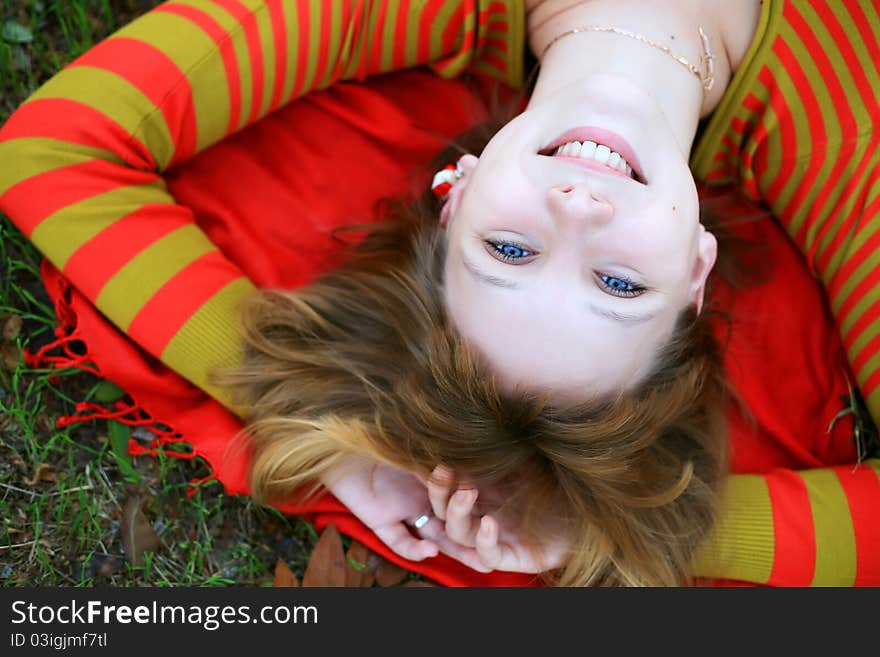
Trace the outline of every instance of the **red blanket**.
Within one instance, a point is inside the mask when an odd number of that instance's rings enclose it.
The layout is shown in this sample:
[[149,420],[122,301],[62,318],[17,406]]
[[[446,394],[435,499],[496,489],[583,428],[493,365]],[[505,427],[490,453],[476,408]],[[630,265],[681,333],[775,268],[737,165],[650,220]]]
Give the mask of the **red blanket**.
[[[165,175],[176,200],[191,207],[204,231],[258,286],[291,288],[302,285],[334,263],[338,246],[329,235],[332,228],[372,218],[375,201],[386,196],[420,193],[430,180],[424,165],[443,147],[442,138],[455,136],[484,114],[482,101],[459,80],[443,80],[426,71],[410,71],[361,84],[345,83],[295,102]],[[845,417],[829,432],[828,422],[842,406],[840,397],[847,395],[848,367],[822,292],[779,227],[767,219],[739,227],[737,232],[766,245],[766,259],[773,263],[772,276],[760,286],[736,291],[719,284],[718,295],[732,322],[718,324],[730,377],[753,417],[730,410],[733,472],[765,472],[778,467],[801,469],[855,461],[851,418]],[[192,446],[189,456],[203,458],[229,494],[248,494],[245,460],[225,449],[242,424],[234,415],[146,353],[112,325],[46,261],[42,274],[59,316],[58,341],[30,358],[32,362],[54,362],[57,366],[93,363],[98,373],[123,387],[136,403],[107,410],[91,404],[79,404],[78,416],[60,419],[64,423],[111,416],[128,423],[148,425],[160,435],[150,450],[133,441],[132,454],[151,453],[172,441]],[[443,556],[416,564],[398,559],[339,503],[327,495],[309,509],[286,506],[282,511],[303,514],[320,529],[329,523],[392,560],[446,585],[528,585],[532,577],[505,573],[479,574]],[[88,354],[77,356],[70,343],[82,340]],[[65,348],[66,356],[47,358],[53,347]]]

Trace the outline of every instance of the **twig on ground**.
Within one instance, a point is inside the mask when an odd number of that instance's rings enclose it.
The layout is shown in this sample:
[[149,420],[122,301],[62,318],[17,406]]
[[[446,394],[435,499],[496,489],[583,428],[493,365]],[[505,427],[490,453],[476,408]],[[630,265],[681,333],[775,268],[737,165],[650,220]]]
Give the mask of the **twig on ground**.
[[33,540],[22,543],[4,546],[0,545],[0,550],[7,550],[16,548],[32,546],[36,543],[36,540]]

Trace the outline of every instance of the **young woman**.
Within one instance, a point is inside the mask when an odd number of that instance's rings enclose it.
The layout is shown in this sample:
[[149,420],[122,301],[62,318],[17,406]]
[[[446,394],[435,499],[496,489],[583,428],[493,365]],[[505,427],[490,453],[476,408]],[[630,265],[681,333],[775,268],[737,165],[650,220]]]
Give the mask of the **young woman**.
[[[829,11],[776,2],[749,6],[735,16],[726,16],[723,3],[545,3],[530,5],[531,45],[542,61],[541,74],[527,112],[498,135],[479,161],[463,160],[464,176],[454,185],[446,208],[450,256],[445,260],[443,302],[460,333],[489,364],[504,393],[519,389],[566,404],[585,389],[592,400],[648,380],[680,317],[691,327],[713,256],[713,240],[696,222],[696,195],[685,165],[699,120],[722,99],[728,107],[740,100],[723,89],[752,43],[751,58],[735,92],[746,97],[742,107],[780,110],[770,102],[750,99],[746,83],[762,72],[760,57],[776,56],[778,34],[806,32],[801,13]],[[64,268],[88,241],[149,217],[156,219],[137,239],[153,242],[152,255],[133,247],[121,254],[109,280],[89,281],[89,273],[71,272],[110,318],[170,366],[228,403],[229,395],[207,381],[210,369],[238,364],[241,349],[233,318],[236,302],[252,291],[246,280],[227,266],[212,293],[171,339],[144,332],[152,296],[179,272],[213,250],[183,207],[174,205],[155,175],[308,89],[338,79],[432,61],[441,72],[454,75],[468,65],[516,83],[520,75],[524,8],[516,3],[428,3],[421,13],[411,6],[407,22],[391,20],[383,2],[367,8],[339,2],[333,30],[317,62],[298,74],[282,69],[295,44],[304,61],[307,3],[267,3],[248,13],[236,3],[169,3],[101,45],[38,92],[3,129],[3,150],[23,166],[3,170],[3,208],[57,266]],[[415,507],[395,508],[372,522],[364,486],[346,494],[343,483],[358,485],[358,473],[334,484],[334,491],[388,543],[413,558],[433,553],[437,545],[410,541],[402,521],[420,517],[429,506],[426,492]],[[635,178],[606,172],[570,149],[550,158],[557,140],[589,141],[627,155],[631,145]],[[87,131],[75,132],[76,122],[38,124],[42,112],[79,103],[95,109]],[[567,347],[575,337],[593,336],[595,326],[612,326],[632,348],[608,350],[606,330],[582,361]],[[740,131],[740,145],[724,134],[730,111],[705,133],[729,149],[732,164],[738,148],[761,148],[761,130]],[[707,442],[706,480],[710,482],[699,535],[711,525],[713,490],[723,461]],[[461,544],[475,543],[475,528],[454,504],[449,534]],[[790,207],[792,174],[776,163],[774,182]],[[244,44],[265,46],[249,72],[241,63]],[[506,308],[525,305],[513,294],[529,294],[530,311],[510,322]],[[800,217],[795,221],[802,237],[813,240],[822,229]],[[872,14],[870,4],[850,3],[840,13],[852,20],[853,13]],[[681,467],[669,467],[668,481],[690,483]],[[693,354],[682,346],[667,355],[693,364]],[[497,528],[489,521],[488,551],[497,553]],[[718,181],[734,182],[729,170],[702,173]],[[446,515],[443,494],[432,495],[438,516]],[[699,536],[689,538],[678,561],[686,560]],[[865,40],[854,59],[871,50],[870,34],[860,31]],[[745,174],[746,188],[757,199],[760,186]],[[383,42],[369,26],[392,26]],[[484,551],[479,557],[495,567],[508,566]],[[568,303],[550,306],[545,299],[548,290]],[[870,370],[856,367],[861,384],[870,383]],[[694,407],[681,400],[678,413],[686,418]],[[714,70],[692,63],[713,56]],[[716,82],[704,97],[704,79],[711,74]],[[402,491],[392,470],[387,480],[394,491]],[[499,275],[501,264],[528,261]],[[407,29],[427,35],[406,43]],[[72,176],[83,185],[65,196]],[[711,167],[714,151],[695,163]],[[700,404],[714,404],[712,386]],[[634,263],[656,266],[647,276]],[[708,436],[712,423],[704,420],[698,428]],[[556,565],[558,549],[541,564]],[[36,189],[50,204],[33,203]],[[601,64],[601,71],[589,72],[585,62]],[[870,134],[855,120],[855,135]],[[677,487],[654,491],[661,499]],[[456,552],[476,566],[472,553]],[[639,110],[638,122],[623,109]],[[170,38],[183,29],[189,39]],[[145,63],[158,75],[144,76]],[[612,262],[599,260],[618,249]],[[649,416],[643,426],[658,426]],[[437,530],[436,520],[422,529]]]

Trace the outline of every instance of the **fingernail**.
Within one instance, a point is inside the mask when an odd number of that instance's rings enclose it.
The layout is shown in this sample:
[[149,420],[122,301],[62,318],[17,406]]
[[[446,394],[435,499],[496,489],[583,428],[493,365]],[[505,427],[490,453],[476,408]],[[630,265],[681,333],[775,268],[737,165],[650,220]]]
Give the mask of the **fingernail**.
[[479,531],[485,538],[489,538],[491,533],[490,524],[485,516],[481,519]]

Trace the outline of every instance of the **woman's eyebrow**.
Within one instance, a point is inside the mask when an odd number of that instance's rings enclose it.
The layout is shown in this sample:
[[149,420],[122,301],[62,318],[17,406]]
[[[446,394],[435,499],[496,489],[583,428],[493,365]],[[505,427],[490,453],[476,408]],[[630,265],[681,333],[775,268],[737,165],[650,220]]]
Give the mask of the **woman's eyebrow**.
[[520,289],[520,284],[514,281],[489,274],[481,270],[465,256],[462,256],[462,260],[465,266],[472,275],[480,281],[484,283],[499,287],[511,289]]
[[594,314],[622,323],[629,324],[636,324],[648,321],[655,317],[655,313],[633,314],[619,313],[615,311],[591,304],[590,303],[589,308]]

